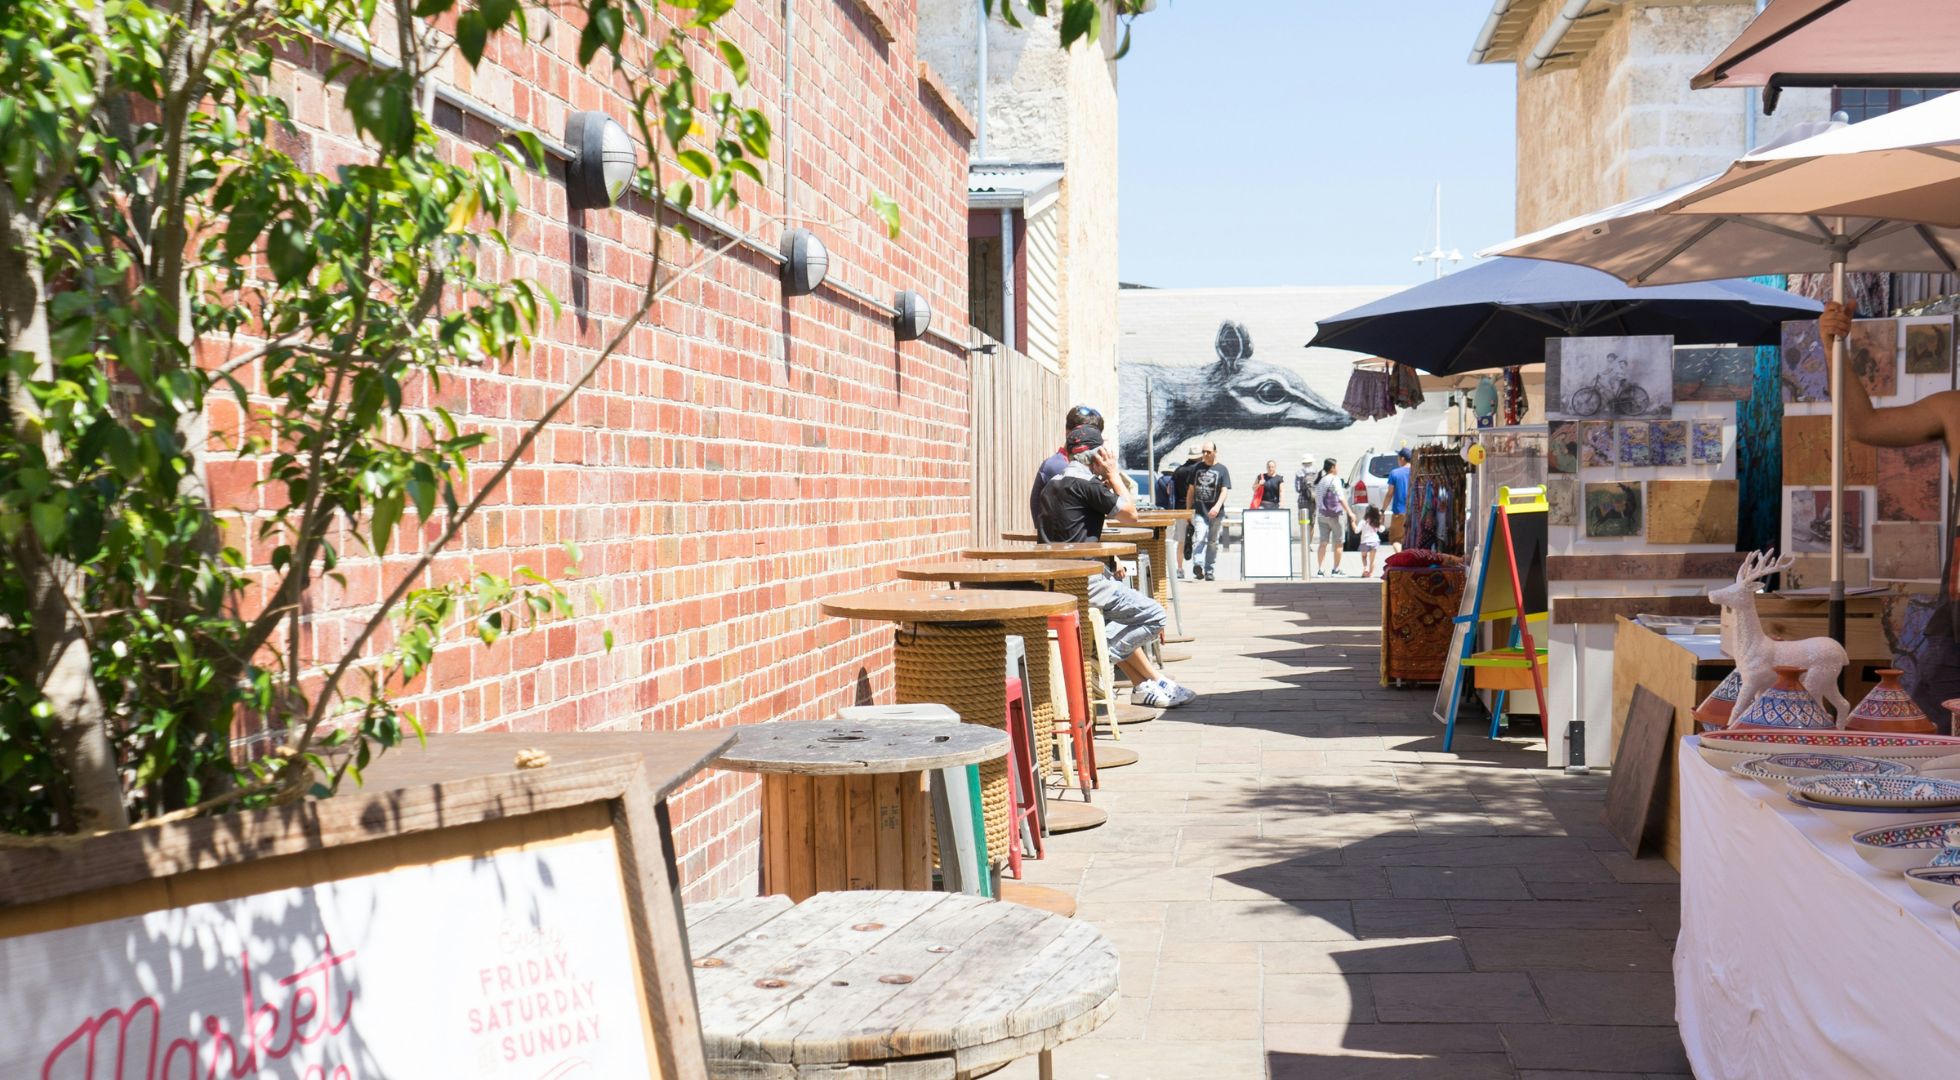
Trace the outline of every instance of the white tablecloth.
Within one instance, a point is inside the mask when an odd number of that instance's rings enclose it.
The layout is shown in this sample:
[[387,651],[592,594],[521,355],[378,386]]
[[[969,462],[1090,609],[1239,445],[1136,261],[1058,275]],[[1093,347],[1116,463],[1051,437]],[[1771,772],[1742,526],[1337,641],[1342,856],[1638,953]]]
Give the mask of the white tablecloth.
[[1761,784],[1720,771],[1703,760],[1692,737],[1679,746],[1682,792],[1681,930],[1674,959],[1678,1024],[1686,1051],[1699,1080],[1960,1076],[1960,933],[1947,910],[1916,895],[1900,876],[1878,871],[1859,858],[1845,834]]

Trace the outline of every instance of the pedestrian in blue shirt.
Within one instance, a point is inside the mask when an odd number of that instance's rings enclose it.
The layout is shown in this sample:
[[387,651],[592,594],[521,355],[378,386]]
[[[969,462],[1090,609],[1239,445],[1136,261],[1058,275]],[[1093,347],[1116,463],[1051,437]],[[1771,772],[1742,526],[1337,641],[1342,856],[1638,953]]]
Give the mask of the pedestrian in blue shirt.
[[1391,494],[1385,538],[1399,549],[1405,535],[1408,497],[1411,473],[1411,452],[1406,447],[1397,451],[1399,465],[1389,473],[1388,480]]

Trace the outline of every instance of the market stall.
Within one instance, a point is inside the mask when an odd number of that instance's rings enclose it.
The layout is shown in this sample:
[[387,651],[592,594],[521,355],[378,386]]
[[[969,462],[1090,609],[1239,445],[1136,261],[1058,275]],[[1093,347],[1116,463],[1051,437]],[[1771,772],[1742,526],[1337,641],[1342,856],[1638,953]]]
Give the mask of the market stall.
[[1696,752],[1698,739],[1684,742],[1680,773],[1683,798],[1681,929],[1674,960],[1677,1023],[1695,1075],[1733,1080],[1844,1077],[1901,1077],[1943,1074],[1960,1055],[1960,981],[1960,928],[1948,907],[1917,895],[1900,873],[1878,869],[1859,857],[1845,830],[1762,784],[1721,771]]

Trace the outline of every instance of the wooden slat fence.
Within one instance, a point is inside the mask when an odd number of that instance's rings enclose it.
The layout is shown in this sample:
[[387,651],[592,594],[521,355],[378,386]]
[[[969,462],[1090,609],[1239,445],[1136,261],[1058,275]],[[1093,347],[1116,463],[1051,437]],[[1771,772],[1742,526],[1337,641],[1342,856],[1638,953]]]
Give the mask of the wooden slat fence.
[[976,543],[996,542],[1003,531],[1031,529],[1027,497],[1032,478],[1041,461],[1055,450],[1062,437],[1060,426],[1068,406],[1065,381],[1059,374],[1025,356],[998,347],[993,351],[972,353],[970,455],[974,485],[972,535]]

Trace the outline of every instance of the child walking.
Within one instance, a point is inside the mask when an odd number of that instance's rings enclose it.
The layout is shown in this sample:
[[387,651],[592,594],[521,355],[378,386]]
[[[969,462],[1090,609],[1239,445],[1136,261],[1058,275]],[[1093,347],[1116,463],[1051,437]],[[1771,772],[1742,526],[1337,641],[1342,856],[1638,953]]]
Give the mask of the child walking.
[[1376,560],[1381,541],[1383,521],[1379,508],[1372,505],[1366,508],[1362,523],[1358,530],[1360,552],[1362,559],[1362,578],[1374,577]]

